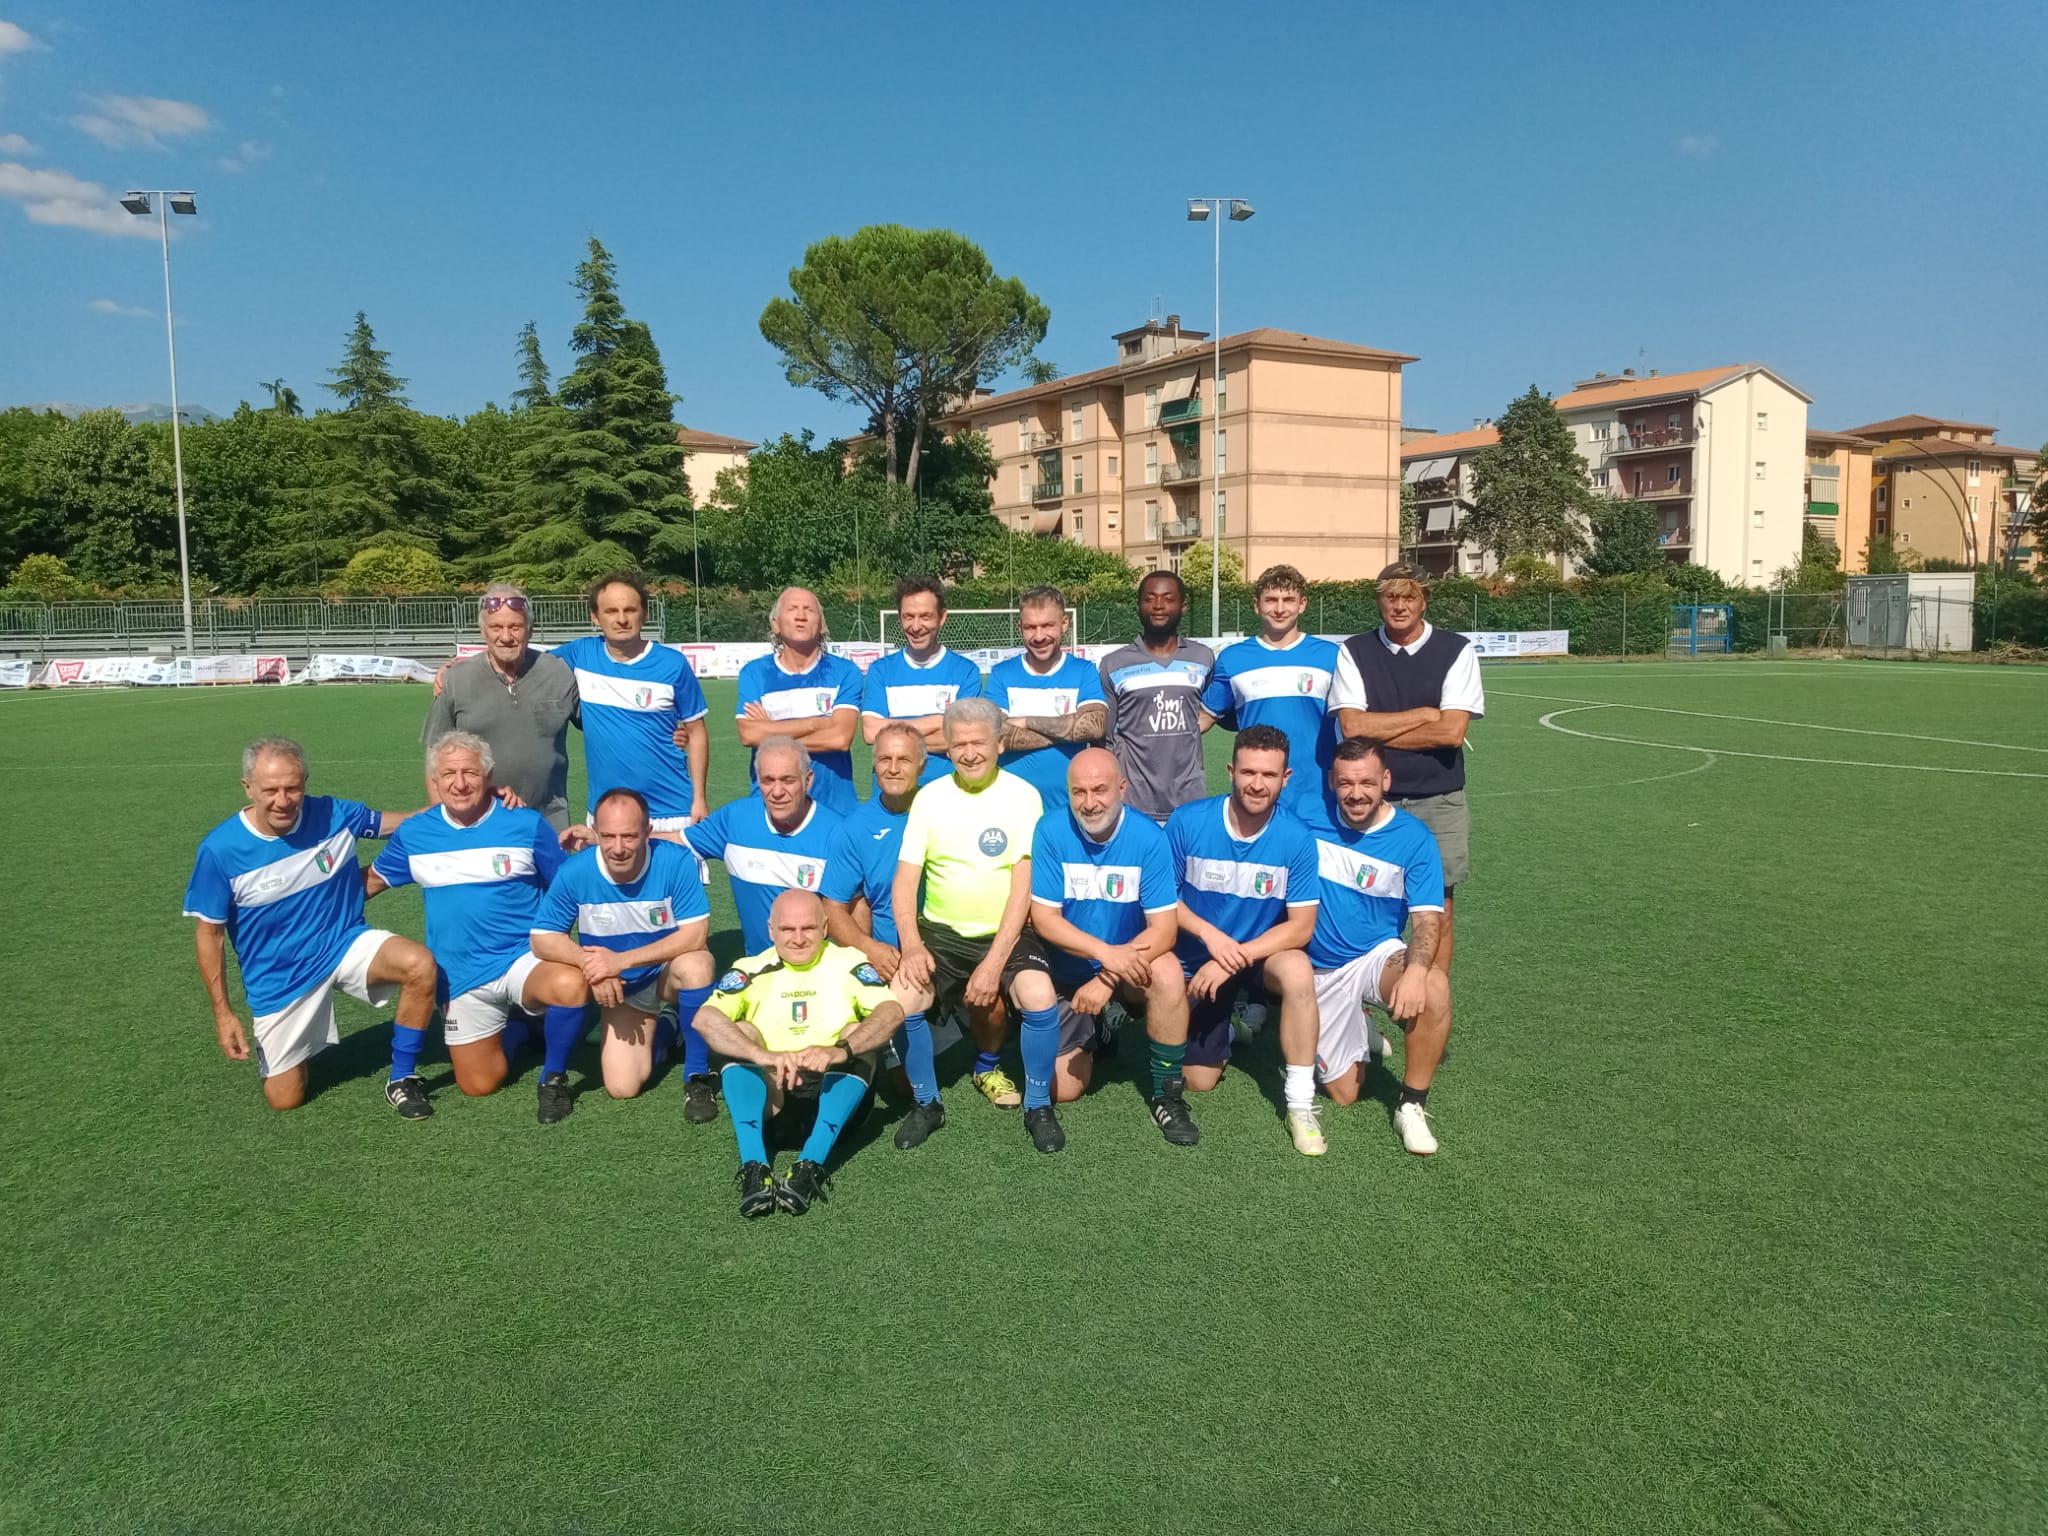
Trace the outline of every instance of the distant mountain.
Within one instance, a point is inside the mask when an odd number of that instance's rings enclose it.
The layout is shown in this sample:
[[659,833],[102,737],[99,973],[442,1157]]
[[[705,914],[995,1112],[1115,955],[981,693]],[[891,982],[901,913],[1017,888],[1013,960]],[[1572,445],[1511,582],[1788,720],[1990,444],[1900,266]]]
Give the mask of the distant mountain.
[[[168,403],[142,402],[113,406],[131,423],[168,422],[173,414]],[[75,417],[93,410],[107,408],[72,402],[39,402],[27,404],[24,408],[39,412],[53,410],[69,417]],[[179,408],[185,424],[200,424],[217,419],[217,414],[206,407],[185,403]]]

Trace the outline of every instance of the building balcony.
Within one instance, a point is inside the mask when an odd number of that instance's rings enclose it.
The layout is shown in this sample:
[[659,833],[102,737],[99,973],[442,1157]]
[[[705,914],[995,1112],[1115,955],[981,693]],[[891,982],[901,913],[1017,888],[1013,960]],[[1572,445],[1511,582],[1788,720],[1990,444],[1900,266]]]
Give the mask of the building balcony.
[[1029,432],[1026,437],[1026,448],[1033,451],[1060,446],[1063,440],[1062,428],[1053,428]]
[[1163,403],[1159,407],[1158,424],[1167,427],[1193,423],[1199,420],[1201,413],[1201,401],[1197,396]]
[[1633,431],[1623,430],[1616,434],[1607,447],[1608,457],[1614,457],[1629,454],[1689,448],[1696,444],[1698,434],[1693,427],[1668,428],[1644,428]]
[[1659,501],[1689,499],[1694,495],[1689,481],[1648,487],[1627,493],[1627,499],[1643,501]]
[[1202,536],[1198,517],[1186,517],[1174,519],[1165,519],[1160,523],[1157,537],[1163,542],[1188,541]]
[[1065,495],[1063,481],[1055,479],[1040,482],[1033,487],[1032,497],[1033,503],[1042,503],[1060,500]]
[[1660,546],[1666,550],[1683,549],[1691,549],[1691,530],[1687,525],[1665,530],[1660,533]]
[[1177,485],[1199,482],[1203,475],[1202,465],[1196,460],[1176,460],[1161,465],[1160,478],[1162,484]]

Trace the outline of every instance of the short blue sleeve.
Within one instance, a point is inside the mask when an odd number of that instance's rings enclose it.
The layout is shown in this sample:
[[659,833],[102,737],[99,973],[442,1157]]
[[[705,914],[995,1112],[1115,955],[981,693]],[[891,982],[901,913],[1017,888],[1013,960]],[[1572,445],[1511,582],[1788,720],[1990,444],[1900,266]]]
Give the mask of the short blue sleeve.
[[1009,708],[1009,686],[1001,671],[1002,664],[998,664],[997,668],[992,668],[986,679],[986,696],[1007,712]]
[[534,832],[533,850],[537,872],[544,887],[552,884],[557,873],[566,859],[558,836],[545,819],[537,818],[538,822]]
[[672,910],[679,924],[710,916],[708,896],[702,881],[698,878],[694,859],[684,856],[666,862],[669,866],[665,892],[672,904]]
[[857,708],[862,705],[866,675],[853,663],[841,658],[828,657],[827,666],[836,660],[840,666],[840,677],[835,696],[835,708],[852,706]]
[[757,662],[751,662],[742,667],[739,674],[735,718],[744,717],[748,704],[760,701],[763,695],[760,679],[762,675]]
[[202,845],[196,857],[194,868],[183,899],[183,914],[218,924],[226,924],[233,907],[232,887],[210,848]]
[[955,697],[959,698],[982,697],[985,691],[984,675],[978,663],[955,652],[954,659],[961,663],[961,673]]
[[683,834],[689,845],[699,855],[707,859],[722,858],[728,841],[726,826],[732,801],[712,811],[706,819],[683,828]]
[[870,666],[864,678],[859,702],[864,713],[877,715],[887,718],[888,714],[886,678],[883,674],[883,665],[886,658],[878,658]]
[[[1187,863],[1189,841],[1192,833],[1191,806],[1184,806],[1175,810],[1169,817],[1165,830],[1169,857],[1174,874],[1176,890]],[[1197,806],[1203,802],[1194,802]]]
[[334,803],[338,821],[359,838],[376,838],[381,837],[382,813],[359,802],[337,799]]
[[1076,678],[1077,705],[1092,702],[1107,702],[1101,683],[1099,670],[1094,666],[1083,661],[1071,671]]
[[532,929],[536,932],[568,933],[576,926],[579,904],[575,890],[576,882],[565,864],[564,876],[551,882],[532,921]]
[[1234,695],[1229,674],[1230,654],[1227,649],[1219,658],[1201,695],[1201,707],[1219,720],[1229,713],[1234,704]]
[[688,656],[675,652],[680,663],[680,675],[675,687],[675,706],[678,717],[685,721],[698,720],[708,712],[708,705]]
[[1404,870],[1404,880],[1407,904],[1411,910],[1417,907],[1442,908],[1445,898],[1443,869],[1440,849],[1434,836],[1424,823],[1418,830],[1423,834],[1415,840],[1414,850]]
[[1057,907],[1062,905],[1065,896],[1064,861],[1057,844],[1057,835],[1052,826],[1052,818],[1049,814],[1038,823],[1033,838],[1031,892],[1033,899]]
[[411,882],[410,858],[405,848],[406,832],[409,821],[400,825],[372,863],[372,867],[384,880],[388,886],[397,887]]
[[826,872],[818,893],[822,899],[850,906],[863,889],[860,851],[851,837],[849,824],[843,822],[834,832],[832,848],[826,864]]
[[1171,909],[1178,900],[1178,880],[1166,837],[1162,835],[1148,840],[1141,862],[1141,906],[1149,912]]
[[1320,890],[1320,875],[1316,841],[1306,826],[1297,819],[1294,826],[1297,840],[1288,860],[1289,882],[1287,904],[1290,908],[1319,904]]

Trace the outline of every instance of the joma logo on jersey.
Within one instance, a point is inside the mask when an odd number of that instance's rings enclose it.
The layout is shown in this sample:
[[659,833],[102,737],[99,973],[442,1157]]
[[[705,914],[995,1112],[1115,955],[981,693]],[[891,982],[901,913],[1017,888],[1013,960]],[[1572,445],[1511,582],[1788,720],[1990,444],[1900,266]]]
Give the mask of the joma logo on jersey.
[[497,853],[492,856],[491,865],[493,873],[501,878],[510,875],[512,868],[512,860],[510,855],[505,853]]
[[1106,876],[1103,885],[1105,895],[1111,899],[1119,899],[1123,896],[1126,884],[1124,876],[1112,873]]
[[983,830],[978,837],[978,846],[985,856],[992,858],[1001,856],[1008,847],[1008,836],[1000,827],[990,827]]
[[670,924],[670,909],[664,904],[648,907],[646,914],[647,920],[652,924],[658,926],[665,926]]
[[818,866],[810,863],[799,863],[796,869],[797,888],[804,890],[811,890],[818,881]]
[[324,875],[331,872],[335,866],[336,862],[335,856],[331,851],[323,849],[316,854],[314,862],[320,873]]
[[1252,882],[1252,889],[1255,896],[1264,897],[1271,895],[1275,889],[1276,881],[1274,876],[1267,872],[1259,872],[1254,875]]

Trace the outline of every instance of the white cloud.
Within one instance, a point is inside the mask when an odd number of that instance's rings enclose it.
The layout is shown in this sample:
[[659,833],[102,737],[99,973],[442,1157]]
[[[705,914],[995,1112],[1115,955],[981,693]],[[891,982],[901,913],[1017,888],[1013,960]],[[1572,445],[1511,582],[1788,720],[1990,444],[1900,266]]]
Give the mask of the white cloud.
[[222,171],[230,173],[239,173],[268,157],[271,152],[271,145],[254,139],[241,141],[234,154],[220,158],[217,163]]
[[36,146],[25,137],[15,133],[0,134],[0,154],[15,155],[27,155],[36,153]]
[[17,23],[0,20],[0,59],[12,53],[35,50],[43,46]]
[[71,124],[112,149],[139,145],[163,149],[165,139],[183,137],[207,131],[213,126],[210,116],[196,104],[169,99],[113,95],[87,97],[91,112],[71,118]]
[[77,228],[105,235],[157,238],[156,222],[129,214],[119,206],[114,194],[103,186],[56,170],[33,169],[14,162],[0,162],[0,200],[18,202],[31,223]]
[[1682,154],[1694,158],[1702,159],[1710,157],[1718,151],[1719,145],[1718,137],[1711,134],[1688,134],[1680,137],[1676,146]]
[[109,298],[99,298],[89,302],[87,306],[92,312],[105,315],[129,318],[154,318],[154,312],[146,307],[126,305]]

